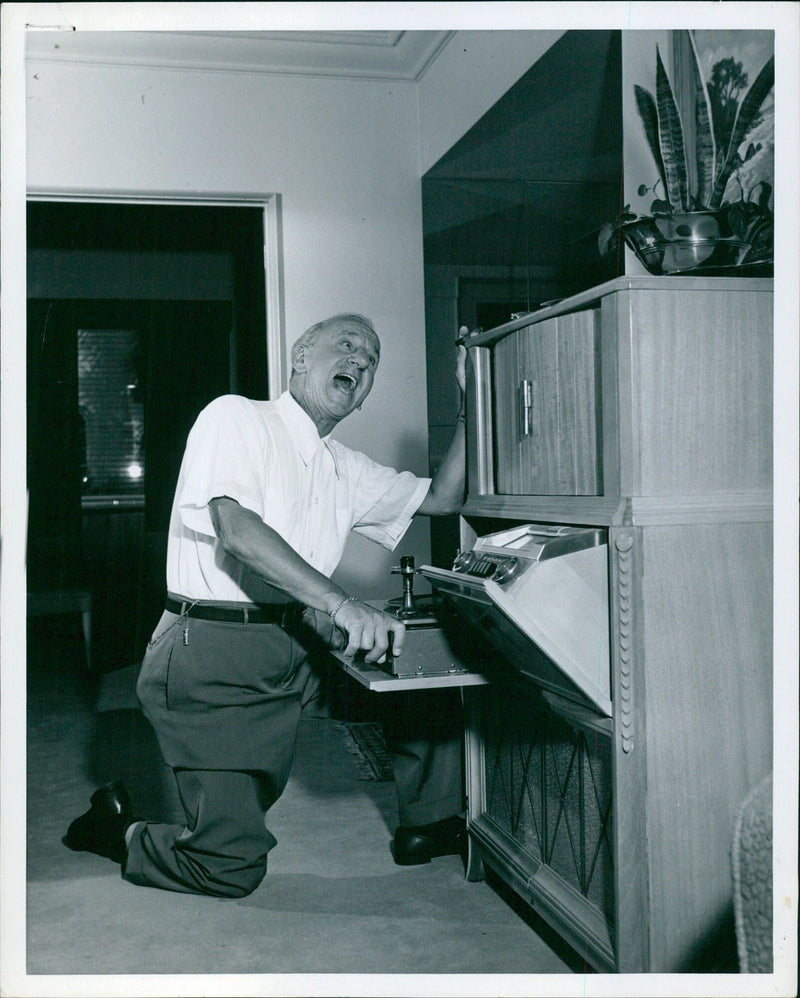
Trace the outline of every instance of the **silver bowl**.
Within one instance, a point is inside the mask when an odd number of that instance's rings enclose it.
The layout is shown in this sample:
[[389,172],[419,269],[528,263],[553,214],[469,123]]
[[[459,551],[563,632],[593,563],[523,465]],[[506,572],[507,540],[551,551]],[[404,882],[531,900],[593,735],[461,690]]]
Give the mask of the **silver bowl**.
[[651,274],[658,275],[681,273],[709,267],[716,269],[737,266],[743,261],[750,249],[750,245],[732,235],[724,212],[688,212],[665,216],[644,217],[621,225],[620,230],[626,242]]

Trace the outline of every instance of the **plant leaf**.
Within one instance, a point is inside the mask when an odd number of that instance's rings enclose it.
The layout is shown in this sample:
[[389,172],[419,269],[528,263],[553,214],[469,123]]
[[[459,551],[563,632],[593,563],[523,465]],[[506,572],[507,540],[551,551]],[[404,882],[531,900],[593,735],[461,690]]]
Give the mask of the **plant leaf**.
[[645,135],[656,165],[664,190],[667,190],[663,159],[661,153],[658,135],[658,117],[655,100],[652,94],[645,88],[635,84],[634,91],[637,108],[643,124]]
[[674,210],[685,211],[689,210],[688,184],[685,153],[682,124],[671,86],[657,47],[656,91],[659,141],[663,161],[667,193]]
[[728,181],[737,161],[737,151],[762,104],[774,84],[774,56],[771,56],[764,65],[747,93],[740,104],[732,130],[725,157],[716,180],[709,207],[715,208],[719,207]]
[[769,213],[769,200],[772,193],[772,187],[767,181],[762,181],[761,186],[762,188],[757,203],[762,212]]
[[695,155],[697,182],[695,197],[698,204],[704,206],[708,205],[714,186],[716,171],[716,153],[712,122],[711,106],[706,86],[702,76],[693,32],[687,31],[692,55],[696,133],[695,140]]
[[668,201],[666,201],[659,199],[654,199],[651,204],[650,209],[651,214],[656,215],[666,215],[671,214],[671,207]]

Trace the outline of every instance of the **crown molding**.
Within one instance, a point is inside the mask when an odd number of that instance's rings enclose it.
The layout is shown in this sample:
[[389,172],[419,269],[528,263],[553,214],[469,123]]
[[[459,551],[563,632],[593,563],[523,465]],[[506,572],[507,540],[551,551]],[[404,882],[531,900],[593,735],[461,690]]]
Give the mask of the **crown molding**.
[[419,81],[455,32],[451,31],[228,32],[92,31],[38,31],[29,31],[26,37],[26,61],[169,69],[210,72],[232,72],[355,78],[369,80]]

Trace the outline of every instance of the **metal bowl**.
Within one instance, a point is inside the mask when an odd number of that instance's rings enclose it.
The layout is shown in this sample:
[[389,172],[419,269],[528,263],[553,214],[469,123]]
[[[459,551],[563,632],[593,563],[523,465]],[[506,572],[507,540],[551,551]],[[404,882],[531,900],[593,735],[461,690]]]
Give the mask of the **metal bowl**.
[[706,212],[693,212],[661,217],[648,217],[625,223],[619,228],[626,242],[651,274],[658,275],[680,273],[708,267],[721,268],[738,266],[750,250],[749,244],[731,235],[724,213]]

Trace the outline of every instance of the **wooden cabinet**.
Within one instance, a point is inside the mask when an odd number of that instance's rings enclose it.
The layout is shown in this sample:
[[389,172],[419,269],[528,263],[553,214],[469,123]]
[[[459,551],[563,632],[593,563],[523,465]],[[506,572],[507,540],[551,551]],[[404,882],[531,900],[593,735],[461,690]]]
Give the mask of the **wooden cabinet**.
[[551,318],[516,331],[497,343],[494,352],[493,390],[495,405],[497,453],[497,492],[514,494],[595,495],[601,490],[597,414],[597,389],[596,308]]
[[715,969],[707,954],[733,933],[731,847],[737,810],[749,791],[772,766],[772,281],[764,279],[626,278],[615,280],[473,339],[468,411],[469,497],[462,514],[462,546],[512,521],[600,526],[607,536],[612,711],[606,719],[544,693],[533,680],[519,687],[522,668],[504,684],[464,690],[473,739],[468,759],[469,820],[475,855],[501,875],[599,970],[666,972]]
[[658,283],[659,278],[620,278],[539,313],[473,338],[473,397],[469,495],[490,497],[491,509],[514,510],[513,502],[502,502],[501,495],[543,495],[624,497],[714,495],[763,496],[771,490],[772,340],[771,280],[670,278],[670,288]]

